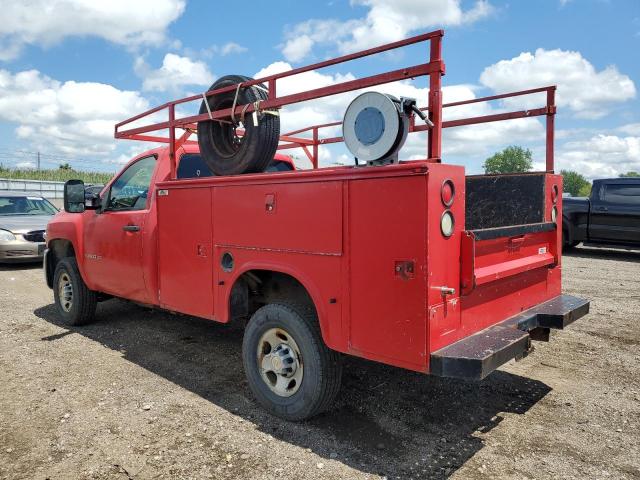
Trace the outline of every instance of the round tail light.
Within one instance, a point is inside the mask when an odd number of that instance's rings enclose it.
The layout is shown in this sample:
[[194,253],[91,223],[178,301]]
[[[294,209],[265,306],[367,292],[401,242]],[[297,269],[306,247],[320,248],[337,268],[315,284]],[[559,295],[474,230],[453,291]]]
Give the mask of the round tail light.
[[441,198],[442,202],[446,207],[450,207],[454,201],[455,195],[455,187],[453,181],[450,179],[446,179],[443,183],[441,187]]
[[441,220],[441,230],[442,234],[446,237],[450,237],[453,233],[455,224],[454,217],[450,210],[445,210],[442,215]]

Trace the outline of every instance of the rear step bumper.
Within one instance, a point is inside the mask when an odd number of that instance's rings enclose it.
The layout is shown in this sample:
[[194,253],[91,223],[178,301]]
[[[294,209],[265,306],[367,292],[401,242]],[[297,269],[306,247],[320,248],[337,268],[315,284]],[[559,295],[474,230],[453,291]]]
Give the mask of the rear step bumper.
[[438,376],[459,378],[473,380],[481,380],[507,361],[525,356],[531,348],[531,340],[548,340],[549,329],[562,329],[589,312],[589,301],[569,295],[560,295],[493,326],[456,342],[432,353],[430,359],[430,374]]

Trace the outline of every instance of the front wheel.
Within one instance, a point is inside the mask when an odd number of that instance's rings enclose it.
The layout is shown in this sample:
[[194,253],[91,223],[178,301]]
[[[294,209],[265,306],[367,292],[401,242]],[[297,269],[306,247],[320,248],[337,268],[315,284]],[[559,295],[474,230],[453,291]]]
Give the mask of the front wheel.
[[64,258],[57,263],[54,273],[54,279],[53,286],[55,303],[58,311],[64,322],[68,325],[74,326],[86,324],[93,320],[97,303],[97,297],[96,293],[88,288],[81,277],[75,258]]
[[334,400],[340,388],[341,374],[341,365],[338,353],[329,349],[322,340],[316,315],[303,307],[286,304],[270,304],[261,308],[254,313],[245,331],[243,343],[243,362],[249,385],[258,402],[271,413],[286,420],[295,421],[305,420],[326,410]]

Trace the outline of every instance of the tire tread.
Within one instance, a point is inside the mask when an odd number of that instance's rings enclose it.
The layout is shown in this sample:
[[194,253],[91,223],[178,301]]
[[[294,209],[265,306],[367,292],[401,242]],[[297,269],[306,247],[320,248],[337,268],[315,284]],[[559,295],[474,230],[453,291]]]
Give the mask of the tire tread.
[[[291,421],[298,421],[305,420],[326,411],[334,401],[340,389],[342,370],[341,357],[339,353],[328,348],[323,341],[321,332],[315,309],[310,305],[281,301],[277,301],[261,307],[254,315],[262,311],[268,320],[279,319],[281,314],[286,313],[291,317],[301,319],[303,328],[309,333],[307,341],[312,344],[312,349],[318,354],[320,367],[317,372],[318,380],[317,394],[312,401],[305,405],[294,413],[282,411],[268,403],[268,399],[261,398],[265,395],[257,395],[257,399],[267,410],[276,415]],[[243,342],[243,357],[245,361],[245,368],[248,368],[253,358],[247,357],[249,349],[253,349],[246,340],[248,331],[251,331],[252,326],[250,322],[245,333],[245,342]],[[247,375],[249,380],[251,386],[251,377]],[[299,339],[295,340],[300,344]],[[265,308],[270,310],[265,312]]]
[[[54,295],[56,299],[56,303],[63,318],[69,325],[76,326],[84,325],[91,322],[94,318],[97,305],[97,293],[89,289],[82,278],[78,268],[76,259],[72,257],[67,257],[60,260],[55,267],[54,276]],[[74,285],[74,303],[78,301],[76,313],[66,312],[62,311],[59,305],[57,290],[58,277],[64,268],[71,277]]]

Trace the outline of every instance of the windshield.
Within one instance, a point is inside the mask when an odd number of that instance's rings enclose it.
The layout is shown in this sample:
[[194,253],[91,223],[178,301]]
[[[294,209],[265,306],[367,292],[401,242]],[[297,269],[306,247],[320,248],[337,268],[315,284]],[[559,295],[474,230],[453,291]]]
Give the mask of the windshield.
[[52,215],[56,214],[58,210],[50,202],[45,199],[40,197],[24,196],[0,196],[0,216],[33,215]]

